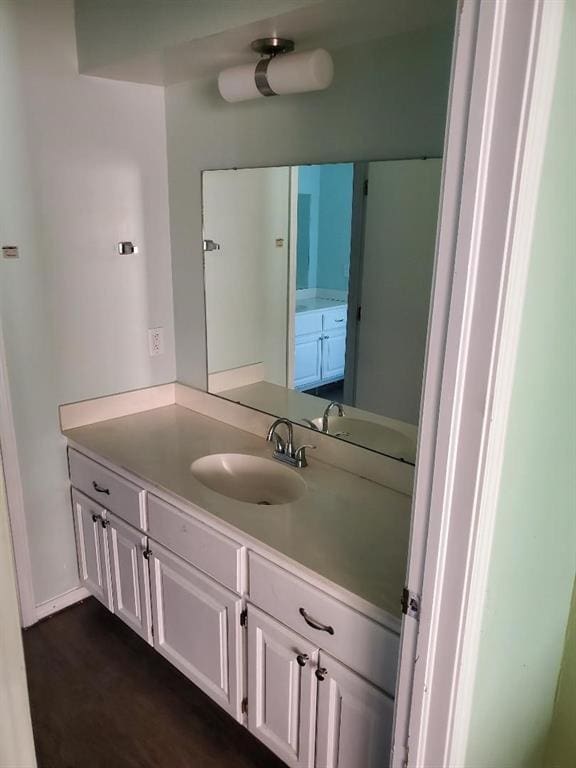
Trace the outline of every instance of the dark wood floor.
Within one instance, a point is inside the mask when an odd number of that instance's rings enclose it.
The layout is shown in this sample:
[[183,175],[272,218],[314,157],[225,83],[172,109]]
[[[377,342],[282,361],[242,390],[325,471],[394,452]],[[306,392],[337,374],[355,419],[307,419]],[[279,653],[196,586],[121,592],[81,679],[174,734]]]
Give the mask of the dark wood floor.
[[259,742],[115,617],[92,598],[24,631],[24,641],[33,724],[39,768],[283,768],[283,764]]

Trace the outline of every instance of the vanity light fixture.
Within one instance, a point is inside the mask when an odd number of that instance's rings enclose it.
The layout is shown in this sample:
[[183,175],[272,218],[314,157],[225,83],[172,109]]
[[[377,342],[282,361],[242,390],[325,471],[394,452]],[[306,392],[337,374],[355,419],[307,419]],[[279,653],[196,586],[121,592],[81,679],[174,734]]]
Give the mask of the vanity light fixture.
[[285,38],[271,37],[255,40],[251,45],[251,49],[263,57],[255,64],[241,65],[224,70],[218,75],[218,85],[221,96],[228,102],[237,102],[262,97],[300,93],[326,89],[331,84],[333,77],[333,63],[330,54],[322,48],[293,54],[294,42]]

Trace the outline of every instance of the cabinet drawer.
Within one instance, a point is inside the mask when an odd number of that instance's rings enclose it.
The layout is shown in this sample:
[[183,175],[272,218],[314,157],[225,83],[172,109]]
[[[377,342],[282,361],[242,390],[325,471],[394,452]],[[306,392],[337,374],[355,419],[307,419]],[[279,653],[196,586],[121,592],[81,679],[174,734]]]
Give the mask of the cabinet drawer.
[[148,499],[148,528],[149,536],[228,588],[238,593],[242,592],[242,559],[244,548],[241,544],[216,531],[169,504],[149,494]]
[[323,314],[323,329],[326,330],[340,329],[345,330],[347,322],[347,306],[345,305],[335,309],[325,311]]
[[101,506],[113,512],[134,527],[145,530],[146,524],[144,498],[145,492],[137,486],[94,461],[72,449],[68,450],[70,477],[73,486],[82,491],[88,496],[98,501]]
[[319,334],[322,330],[322,312],[318,311],[316,312],[297,313],[295,319],[295,336],[299,335],[318,332]]
[[249,552],[249,593],[251,602],[310,640],[390,695],[394,696],[399,645],[399,636],[302,580],[254,553]]

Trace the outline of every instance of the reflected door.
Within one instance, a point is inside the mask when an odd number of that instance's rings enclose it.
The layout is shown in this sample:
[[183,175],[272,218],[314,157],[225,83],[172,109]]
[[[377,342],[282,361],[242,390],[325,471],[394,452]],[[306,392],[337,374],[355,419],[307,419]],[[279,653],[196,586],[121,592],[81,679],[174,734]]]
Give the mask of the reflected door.
[[414,424],[418,423],[429,305],[434,260],[441,168],[441,159],[371,162],[368,168],[368,191],[365,213],[365,231],[360,300],[362,315],[358,327],[356,370],[356,407]]

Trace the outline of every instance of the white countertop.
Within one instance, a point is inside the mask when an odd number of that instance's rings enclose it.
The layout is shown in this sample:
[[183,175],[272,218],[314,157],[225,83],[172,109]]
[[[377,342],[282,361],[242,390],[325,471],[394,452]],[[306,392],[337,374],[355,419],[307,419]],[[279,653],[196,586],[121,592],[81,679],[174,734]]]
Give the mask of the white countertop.
[[307,491],[301,498],[290,504],[268,507],[235,501],[206,488],[190,472],[190,464],[198,458],[212,453],[235,452],[271,457],[272,447],[261,438],[176,405],[168,406],[68,430],[63,434],[74,443],[159,488],[199,507],[217,518],[395,617],[400,618],[400,599],[405,578],[410,522],[411,498],[405,495],[314,459],[309,452],[309,466],[297,471],[307,484]]
[[347,304],[347,300],[313,297],[309,298],[301,299],[296,299],[296,313],[312,311],[323,309],[338,308]]

